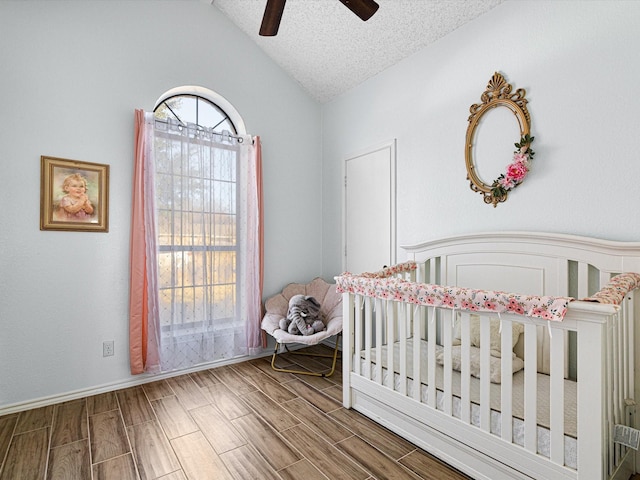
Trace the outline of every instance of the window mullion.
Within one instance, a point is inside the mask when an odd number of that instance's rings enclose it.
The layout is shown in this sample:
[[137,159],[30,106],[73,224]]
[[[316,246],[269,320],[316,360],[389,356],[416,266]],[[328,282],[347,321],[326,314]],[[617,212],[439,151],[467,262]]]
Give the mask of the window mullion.
[[[184,323],[185,314],[188,307],[186,302],[185,281],[186,277],[185,270],[185,257],[186,249],[185,243],[186,225],[188,214],[188,188],[185,176],[185,144],[188,153],[188,142],[181,141],[180,172],[180,216],[179,239],[182,253],[181,257],[181,275],[179,292],[181,297],[181,323]],[[185,136],[184,131],[182,136]]]

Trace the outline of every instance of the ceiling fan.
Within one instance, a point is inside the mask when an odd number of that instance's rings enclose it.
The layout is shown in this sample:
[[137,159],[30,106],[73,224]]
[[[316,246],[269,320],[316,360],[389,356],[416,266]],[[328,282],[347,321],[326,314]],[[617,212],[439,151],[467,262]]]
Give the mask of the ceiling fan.
[[[260,36],[273,36],[277,35],[280,23],[284,9],[286,0],[267,0],[262,22],[259,33]],[[365,22],[378,10],[379,6],[374,0],[338,0]]]

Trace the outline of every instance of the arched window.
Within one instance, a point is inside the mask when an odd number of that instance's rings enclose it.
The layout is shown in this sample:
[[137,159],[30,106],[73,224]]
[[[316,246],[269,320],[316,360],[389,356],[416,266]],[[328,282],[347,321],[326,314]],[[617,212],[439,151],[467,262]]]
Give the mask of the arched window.
[[172,89],[164,93],[156,102],[154,110],[157,119],[171,119],[183,125],[192,124],[210,128],[217,132],[229,131],[234,134],[246,134],[245,126],[241,117],[234,107],[222,96],[206,88],[195,86],[186,86]]
[[241,150],[242,142],[247,140],[244,123],[234,108],[224,99],[210,90],[199,87],[182,87],[171,90],[158,99],[154,111],[155,123],[154,144],[158,302],[161,367],[163,371],[185,368],[194,365],[238,357],[247,353],[246,328],[246,315],[243,311],[242,300],[246,279],[242,271],[247,240],[246,219],[246,161]]

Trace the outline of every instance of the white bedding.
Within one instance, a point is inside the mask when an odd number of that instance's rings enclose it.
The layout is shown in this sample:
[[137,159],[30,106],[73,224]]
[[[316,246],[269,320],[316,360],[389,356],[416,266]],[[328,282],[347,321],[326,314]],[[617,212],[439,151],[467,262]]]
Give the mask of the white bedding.
[[[577,469],[577,414],[576,410],[577,400],[577,382],[565,379],[565,466]],[[538,434],[538,453],[549,457],[549,375],[537,374]],[[512,388],[513,434],[514,444],[524,446],[524,370],[514,373]],[[500,411],[500,384],[492,384],[490,385],[491,413],[491,433],[499,436],[501,432]],[[471,409],[471,424],[480,426],[479,396],[480,392],[479,379],[471,377],[470,381]],[[427,341],[421,341],[421,401],[426,404],[428,400],[427,375]],[[460,419],[460,373],[454,370],[452,381],[453,407],[453,416]],[[361,355],[361,369],[362,375],[378,383],[375,365],[376,349],[371,348],[371,366],[368,366],[363,351]],[[407,396],[413,395],[413,370],[412,366],[413,344],[412,339],[407,339]],[[437,409],[443,409],[444,396],[443,391],[443,367],[436,364]],[[399,390],[401,379],[399,372],[399,345],[397,341],[394,345],[394,389]],[[387,346],[382,346],[383,385],[388,381],[387,356]],[[369,377],[369,367],[372,371]]]

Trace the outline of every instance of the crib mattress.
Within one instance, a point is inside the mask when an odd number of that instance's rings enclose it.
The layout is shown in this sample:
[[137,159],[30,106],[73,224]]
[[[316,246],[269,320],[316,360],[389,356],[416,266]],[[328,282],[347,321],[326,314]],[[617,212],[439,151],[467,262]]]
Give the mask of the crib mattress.
[[[577,382],[565,379],[565,466],[577,469]],[[549,375],[537,374],[537,394],[538,454],[549,456],[550,435],[549,430],[549,404],[550,394]],[[513,428],[513,442],[518,445],[524,445],[524,370],[513,374],[512,396]],[[387,346],[382,346],[382,355],[383,379],[379,381],[375,366],[376,348],[371,349],[371,364],[367,365],[364,352],[361,352],[360,359],[362,375],[376,382],[388,385]],[[490,384],[491,433],[501,435],[501,393],[500,384]],[[479,379],[470,377],[471,424],[480,426],[480,410],[479,406],[480,388]],[[421,352],[420,357],[422,361],[421,370],[420,395],[422,403],[428,403],[427,369],[427,341],[420,341]],[[461,377],[460,372],[454,371],[452,376],[453,416],[459,419],[461,407],[460,394]],[[412,364],[413,340],[408,338],[406,351],[407,371],[407,396],[413,396],[414,385]],[[436,364],[436,407],[442,411],[444,402],[444,371],[443,366]],[[394,389],[399,391],[401,379],[399,372],[399,344],[397,341],[394,345]]]

